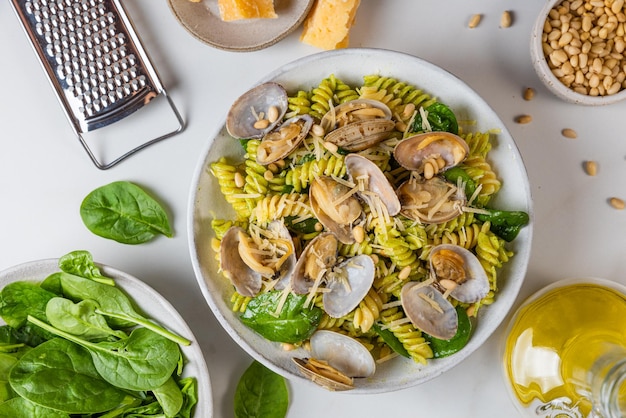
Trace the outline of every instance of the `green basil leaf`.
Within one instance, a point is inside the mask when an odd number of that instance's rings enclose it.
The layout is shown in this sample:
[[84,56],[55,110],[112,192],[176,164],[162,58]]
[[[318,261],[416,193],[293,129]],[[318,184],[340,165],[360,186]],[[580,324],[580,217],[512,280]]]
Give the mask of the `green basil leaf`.
[[309,308],[303,306],[306,300],[306,295],[295,295],[290,293],[278,315],[275,315],[283,292],[277,291],[259,294],[249,302],[241,317],[242,322],[270,341],[296,343],[306,340],[314,333],[321,319],[322,310],[314,306]]
[[56,338],[42,344],[23,355],[10,371],[9,378],[12,388],[22,397],[34,403],[68,413],[95,413],[107,411],[119,405],[128,394],[124,391],[115,387],[102,378],[94,366],[89,352],[83,348],[69,341],[60,338]]
[[248,368],[241,377],[237,386],[234,399],[234,410],[236,418],[284,418],[287,412],[289,399],[287,387],[284,378],[262,365],[261,363],[254,361]]
[[129,244],[138,244],[146,242],[159,234],[172,237],[172,232],[167,215],[161,205],[138,186],[126,181],[117,181],[96,189],[87,195],[80,206],[80,215],[87,228],[96,235],[122,243]]
[[458,316],[458,326],[457,333],[450,340],[444,340],[436,338],[424,333],[423,335],[425,339],[429,341],[433,354],[434,358],[439,358],[448,356],[457,352],[465,346],[469,340],[472,330],[472,325],[466,311],[463,307],[457,306],[456,309]]

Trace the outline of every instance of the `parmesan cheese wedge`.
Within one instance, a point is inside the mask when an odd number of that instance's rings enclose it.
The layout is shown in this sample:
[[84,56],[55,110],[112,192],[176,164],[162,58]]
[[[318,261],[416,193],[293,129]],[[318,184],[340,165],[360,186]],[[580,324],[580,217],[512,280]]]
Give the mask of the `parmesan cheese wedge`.
[[316,0],[304,23],[303,31],[300,38],[301,42],[323,49],[328,50],[348,47],[349,43],[349,32],[354,22],[360,0]]
[[263,18],[277,18],[274,7],[273,0],[218,0],[218,7],[221,19],[226,22],[244,19]]

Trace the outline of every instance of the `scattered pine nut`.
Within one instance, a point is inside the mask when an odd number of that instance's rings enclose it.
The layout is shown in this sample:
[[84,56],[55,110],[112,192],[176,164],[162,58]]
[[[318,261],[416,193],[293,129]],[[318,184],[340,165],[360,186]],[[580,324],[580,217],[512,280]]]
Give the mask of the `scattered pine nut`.
[[411,272],[411,266],[409,265],[407,265],[400,271],[398,275],[398,279],[403,280],[407,279],[409,276]]
[[256,129],[262,130],[268,127],[270,123],[269,120],[265,119],[261,119],[257,121],[256,121],[253,126]]
[[597,163],[594,161],[585,161],[584,164],[584,170],[588,176],[595,176],[597,173]]
[[623,210],[626,206],[626,203],[622,199],[614,197],[611,197],[609,200],[609,204],[614,208],[619,210]]
[[533,99],[535,94],[535,90],[533,88],[529,87],[525,88],[523,95],[524,100],[529,101]]
[[566,128],[561,131],[561,132],[564,137],[571,139],[576,139],[577,137],[577,132],[574,130],[570,128]]
[[235,184],[236,187],[241,188],[245,185],[244,177],[243,176],[240,172],[236,172],[234,176],[234,180]]
[[268,181],[270,181],[274,178],[274,174],[269,170],[266,170],[263,175],[264,179]]
[[520,115],[515,118],[515,121],[520,124],[526,124],[531,122],[532,121],[532,117],[529,115]]
[[314,124],[311,129],[312,134],[319,137],[323,137],[325,134],[324,128],[320,125],[318,124]]
[[274,122],[278,119],[279,113],[278,108],[275,106],[270,106],[267,112],[267,118],[271,124],[272,123]]
[[471,18],[468,24],[468,27],[471,29],[476,28],[479,24],[481,20],[482,16],[481,14],[474,14]]
[[336,144],[326,141],[325,141],[323,145],[329,152],[333,153],[338,151],[338,147]]
[[361,243],[364,241],[365,237],[365,232],[363,226],[359,225],[358,225],[353,228],[352,234],[353,233],[354,238],[357,243]]
[[504,11],[501,17],[500,23],[500,27],[503,28],[507,28],[511,26],[512,24],[512,16],[510,11]]

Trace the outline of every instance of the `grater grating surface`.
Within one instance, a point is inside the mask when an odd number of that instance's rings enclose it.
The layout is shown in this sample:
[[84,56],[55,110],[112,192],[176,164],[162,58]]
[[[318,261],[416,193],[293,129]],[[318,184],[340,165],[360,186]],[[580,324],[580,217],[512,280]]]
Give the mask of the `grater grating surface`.
[[[184,124],[174,105],[167,95],[119,0],[12,0],[14,8],[54,88],[67,116],[80,140],[94,162],[100,168],[108,168],[145,146],[181,131]],[[110,164],[103,164],[99,162],[81,135],[107,126],[122,119],[143,107],[160,94],[165,95],[180,124],[176,130],[154,139],[128,152]]]

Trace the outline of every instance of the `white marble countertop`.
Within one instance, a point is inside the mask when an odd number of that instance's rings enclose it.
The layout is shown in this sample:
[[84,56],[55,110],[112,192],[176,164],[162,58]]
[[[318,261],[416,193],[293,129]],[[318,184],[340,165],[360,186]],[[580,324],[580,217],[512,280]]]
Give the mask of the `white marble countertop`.
[[[75,138],[8,2],[0,2],[0,79],[5,80],[0,99],[0,270],[31,260],[57,257],[75,249],[88,249],[99,262],[111,265],[144,280],[169,299],[193,329],[208,362],[213,390],[214,417],[233,417],[233,396],[238,379],[252,359],[230,339],[211,313],[198,288],[190,262],[186,232],[187,201],[193,172],[207,140],[231,103],[244,89],[280,65],[320,51],[299,42],[300,28],[275,45],[257,52],[226,52],[196,41],[174,18],[165,0],[137,0],[124,2],[162,80],[189,125],[182,134],[150,147],[109,171],[96,170]],[[621,128],[626,103],[594,108],[575,106],[555,98],[541,85],[531,65],[529,51],[530,29],[543,1],[484,0],[480,1],[397,0],[383,1],[362,1],[351,35],[351,46],[393,49],[431,61],[458,76],[480,94],[498,114],[515,139],[527,167],[534,200],[535,221],[534,242],[528,272],[517,302],[547,284],[565,277],[601,277],[626,283],[626,212],[613,209],[607,202],[612,195],[626,200],[626,139]],[[288,417],[408,416],[461,417],[512,417],[517,413],[503,385],[500,363],[501,326],[481,348],[458,366],[421,386],[380,395],[345,395],[316,390],[297,382],[289,382],[290,398]],[[114,180],[129,180],[144,185],[166,203],[176,233],[173,239],[160,238],[144,245],[130,246],[99,238],[86,230],[77,211],[86,193]],[[598,175],[590,178],[582,170],[584,160],[596,160],[599,165]],[[507,9],[513,13],[512,27],[499,28],[501,14]],[[478,28],[468,29],[469,18],[478,12],[484,15]],[[531,101],[522,100],[523,88],[534,87],[537,96]],[[560,133],[564,127],[578,131],[578,139],[565,139]],[[514,121],[519,114],[531,114],[532,123],[521,125]]]

